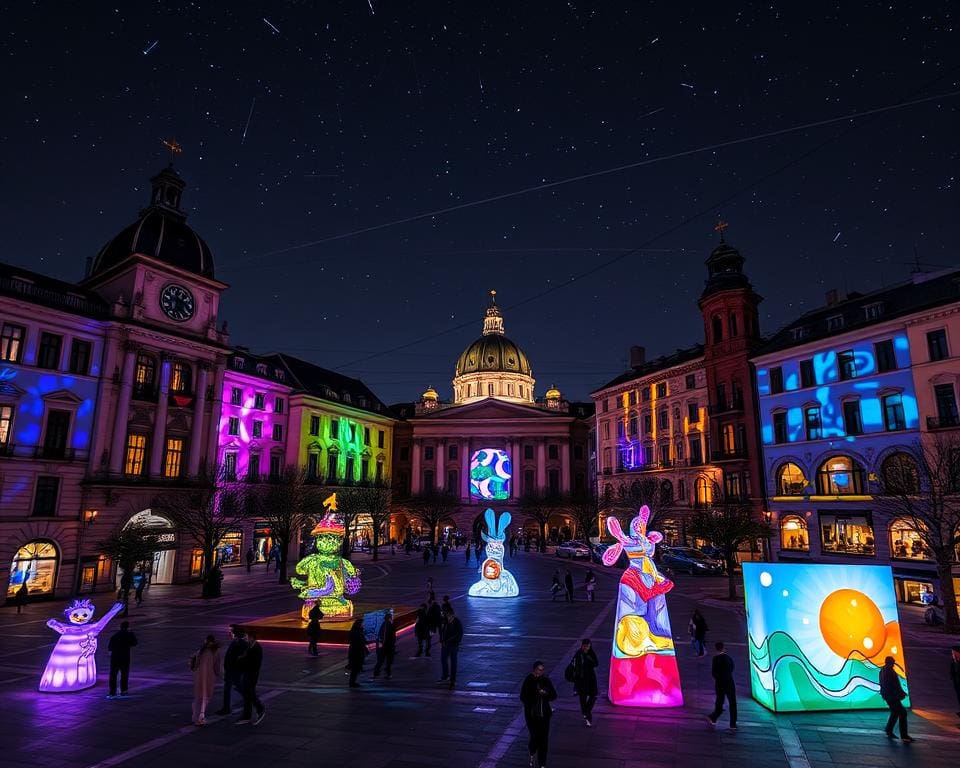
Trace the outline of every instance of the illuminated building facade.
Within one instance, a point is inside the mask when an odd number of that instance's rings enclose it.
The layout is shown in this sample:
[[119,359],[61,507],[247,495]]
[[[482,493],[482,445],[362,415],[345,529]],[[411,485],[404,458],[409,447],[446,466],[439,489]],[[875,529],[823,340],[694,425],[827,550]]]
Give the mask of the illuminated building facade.
[[775,558],[784,562],[893,563],[897,596],[901,601],[920,602],[923,591],[939,592],[933,563],[911,524],[878,508],[876,498],[886,474],[912,461],[909,453],[925,435],[958,429],[957,397],[960,368],[957,356],[960,328],[960,271],[930,275],[917,273],[912,281],[863,295],[829,292],[826,306],[805,314],[772,337],[755,355],[761,434]]
[[[588,404],[570,403],[552,386],[542,399],[535,398],[532,365],[518,345],[505,336],[503,318],[493,291],[484,316],[481,337],[469,345],[456,361],[452,402],[443,402],[434,387],[429,387],[417,402],[392,406],[399,420],[396,427],[394,488],[399,497],[417,496],[431,491],[456,495],[460,506],[442,526],[471,535],[482,527],[482,513],[493,503],[497,511],[510,510],[521,528],[536,528],[518,511],[518,501],[523,494],[535,493],[557,497],[573,492],[584,492],[590,487],[589,436],[592,407]],[[419,524],[410,513],[398,512],[392,517],[391,536],[401,540]],[[558,512],[547,525],[548,534],[570,537],[571,519]]]

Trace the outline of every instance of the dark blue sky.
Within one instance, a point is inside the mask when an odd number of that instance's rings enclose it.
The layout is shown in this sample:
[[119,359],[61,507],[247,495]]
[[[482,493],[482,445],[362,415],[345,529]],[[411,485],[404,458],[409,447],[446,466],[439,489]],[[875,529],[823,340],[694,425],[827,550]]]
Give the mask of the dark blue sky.
[[727,239],[741,250],[758,292],[766,332],[819,303],[828,287],[864,291],[908,277],[915,251],[928,267],[957,264],[959,97],[954,95],[875,115],[702,152],[300,248],[296,246],[541,184],[960,89],[960,42],[952,3],[712,3],[689,9],[674,3],[606,2],[381,2],[343,2],[185,3],[1,3],[0,61],[4,64],[0,166],[7,188],[0,214],[4,260],[67,279],[80,279],[83,264],[147,202],[148,178],[166,162],[159,139],[175,137],[185,149],[176,166],[188,181],[189,221],[213,248],[218,277],[231,284],[221,308],[235,342],[259,351],[282,350],[362,378],[387,402],[412,399],[431,383],[447,398],[455,359],[480,330],[487,289],[497,288],[508,333],[532,359],[539,395],[552,383],[578,399],[622,371],[630,343],[644,344],[652,356],[702,340],[697,304],[718,214],[730,222]]

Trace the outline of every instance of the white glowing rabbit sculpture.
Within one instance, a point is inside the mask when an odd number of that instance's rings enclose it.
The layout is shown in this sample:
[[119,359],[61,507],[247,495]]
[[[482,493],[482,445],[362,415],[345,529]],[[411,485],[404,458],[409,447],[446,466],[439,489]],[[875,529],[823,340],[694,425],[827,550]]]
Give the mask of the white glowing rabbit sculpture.
[[486,557],[480,568],[480,580],[472,585],[469,590],[469,596],[491,597],[500,598],[515,597],[519,595],[518,585],[513,575],[503,567],[505,533],[512,518],[510,512],[502,512],[498,521],[494,511],[489,508],[485,512],[485,520],[488,533],[480,534],[486,543]]

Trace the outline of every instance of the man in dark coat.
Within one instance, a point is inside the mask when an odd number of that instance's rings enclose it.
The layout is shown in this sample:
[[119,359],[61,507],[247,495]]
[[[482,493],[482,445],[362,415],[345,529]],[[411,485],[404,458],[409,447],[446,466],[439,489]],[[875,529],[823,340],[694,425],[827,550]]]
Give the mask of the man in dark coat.
[[353,622],[348,635],[348,651],[349,687],[360,687],[357,678],[362,670],[365,658],[368,652],[362,619],[358,619]]
[[521,687],[520,698],[524,708],[524,716],[529,733],[528,751],[531,766],[545,767],[548,748],[549,730],[552,708],[549,703],[557,698],[557,693],[549,678],[545,675],[543,661],[535,661],[531,674],[527,675]]
[[414,632],[418,645],[417,657],[424,655],[429,656],[432,643],[431,638],[431,630],[426,603],[422,603],[417,611]]
[[453,691],[456,681],[459,648],[463,638],[464,632],[461,622],[455,615],[452,605],[448,604],[440,630],[441,654],[441,665],[442,675],[439,681],[449,681],[449,689]]
[[25,581],[15,593],[15,603],[17,607],[17,615],[21,614],[22,610],[27,604],[29,600],[29,590]]
[[565,590],[565,600],[569,603],[574,601],[573,593],[574,595],[574,584],[573,577],[570,570],[566,569],[564,578]]
[[734,665],[732,658],[725,653],[723,642],[715,642],[716,653],[713,659],[711,672],[715,682],[715,691],[716,695],[714,711],[708,716],[709,723],[714,726],[723,711],[724,698],[728,700],[730,723],[729,727],[730,731],[737,731],[737,708],[735,682],[733,677]]
[[108,650],[110,654],[109,698],[117,697],[117,679],[118,673],[120,678],[119,694],[124,697],[127,693],[131,655],[131,648],[137,645],[137,639],[134,633],[129,630],[129,622],[123,621],[120,630],[112,635],[108,644]]
[[598,695],[598,687],[596,671],[599,662],[590,639],[586,638],[581,641],[581,646],[573,658],[574,670],[574,684],[575,690],[579,697],[581,710],[585,723],[588,727],[592,726],[592,711]]
[[392,613],[388,611],[378,633],[377,661],[374,668],[373,676],[378,678],[381,668],[385,667],[386,679],[391,679],[392,666],[396,651],[396,630],[393,621]]
[[231,701],[231,696],[233,688],[243,696],[242,673],[244,662],[244,657],[247,651],[247,644],[243,628],[237,625],[231,625],[231,641],[224,655],[223,664],[224,677],[223,682],[223,704],[221,709],[216,712],[217,715],[228,715],[232,712]]
[[880,694],[890,709],[890,714],[885,729],[886,736],[891,739],[895,738],[893,731],[894,724],[899,723],[899,732],[901,741],[908,742],[914,742],[913,738],[908,735],[907,713],[901,701],[907,697],[901,685],[895,666],[895,661],[893,657],[887,656],[884,661],[884,665],[879,674]]
[[697,652],[697,655],[701,657],[705,655],[705,640],[706,634],[709,628],[704,618],[697,608],[695,609],[691,619],[693,631],[693,636],[694,646]]
[[[243,657],[242,672],[243,681],[242,686],[244,707],[241,719],[237,721],[237,724],[251,723],[257,726],[265,716],[265,707],[258,697],[256,690],[263,659],[263,652],[254,632],[247,632],[247,651]],[[256,715],[252,716],[255,708]]]
[[427,615],[431,633],[435,633],[439,631],[443,621],[443,614],[440,606],[435,600],[432,592],[428,601]]

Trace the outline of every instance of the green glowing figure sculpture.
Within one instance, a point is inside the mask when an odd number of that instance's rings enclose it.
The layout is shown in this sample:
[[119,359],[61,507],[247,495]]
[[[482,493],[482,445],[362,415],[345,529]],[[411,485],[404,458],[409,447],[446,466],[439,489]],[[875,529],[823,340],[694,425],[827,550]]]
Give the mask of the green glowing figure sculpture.
[[353,614],[353,602],[344,596],[356,594],[361,586],[360,571],[349,561],[341,557],[342,545],[345,533],[344,525],[336,513],[336,494],[332,494],[323,502],[327,512],[310,533],[315,537],[316,552],[305,557],[296,566],[296,573],[307,579],[290,578],[291,586],[300,591],[298,596],[303,599],[302,616],[305,621],[309,621],[309,613],[316,604],[326,618],[350,618]]

